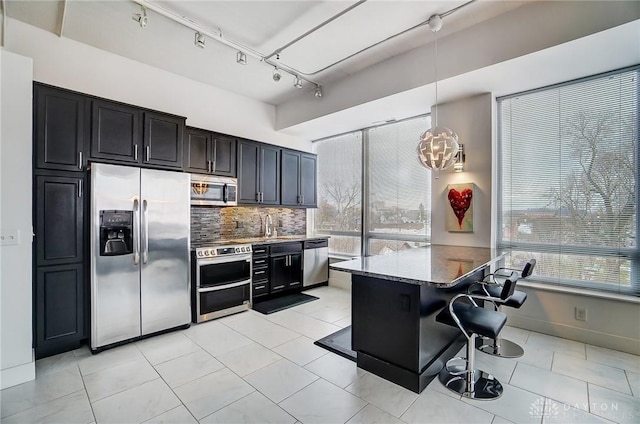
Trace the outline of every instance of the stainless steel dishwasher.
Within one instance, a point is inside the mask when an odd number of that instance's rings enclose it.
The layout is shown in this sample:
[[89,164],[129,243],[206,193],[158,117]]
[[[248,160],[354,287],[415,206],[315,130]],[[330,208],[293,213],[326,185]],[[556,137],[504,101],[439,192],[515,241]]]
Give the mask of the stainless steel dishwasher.
[[306,240],[303,244],[304,254],[303,273],[303,287],[306,288],[328,282],[329,269],[328,250],[328,240],[324,239],[318,239],[314,240]]

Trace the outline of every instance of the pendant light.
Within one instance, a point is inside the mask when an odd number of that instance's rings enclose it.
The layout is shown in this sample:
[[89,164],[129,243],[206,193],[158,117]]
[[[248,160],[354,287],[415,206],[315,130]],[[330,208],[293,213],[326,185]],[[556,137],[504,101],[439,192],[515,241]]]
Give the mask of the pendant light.
[[436,172],[436,179],[438,176],[438,171],[443,170],[454,164],[459,149],[458,136],[454,131],[444,126],[438,126],[438,78],[437,69],[438,65],[437,36],[437,32],[442,28],[442,19],[440,15],[434,15],[429,18],[428,25],[432,32],[436,33],[435,42],[435,88],[436,92],[435,117],[432,128],[427,130],[420,135],[420,141],[417,147],[418,160],[423,166]]

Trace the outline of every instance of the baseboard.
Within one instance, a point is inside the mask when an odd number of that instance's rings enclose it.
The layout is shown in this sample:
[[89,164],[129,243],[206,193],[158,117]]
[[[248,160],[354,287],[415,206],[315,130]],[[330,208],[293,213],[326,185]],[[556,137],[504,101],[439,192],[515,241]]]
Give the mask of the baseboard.
[[28,363],[5,369],[0,370],[0,389],[3,389],[34,380],[36,376],[35,373],[35,362],[30,362]]
[[539,320],[523,316],[507,313],[508,317],[508,325],[519,328],[549,335],[568,339],[606,348],[620,351],[636,355],[640,355],[640,341],[633,339],[595,331],[547,321]]

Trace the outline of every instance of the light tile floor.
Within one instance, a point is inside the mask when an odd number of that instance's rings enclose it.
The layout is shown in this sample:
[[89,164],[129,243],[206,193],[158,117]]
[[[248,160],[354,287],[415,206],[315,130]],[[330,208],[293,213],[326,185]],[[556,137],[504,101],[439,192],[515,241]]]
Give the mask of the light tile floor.
[[505,337],[524,345],[526,355],[516,360],[496,358],[482,353],[477,354],[477,366],[496,375],[504,385],[504,396],[494,401],[465,401],[446,389],[436,379],[419,395],[357,368],[354,363],[314,345],[313,341],[336,331],[350,323],[350,292],[333,287],[323,287],[309,291],[321,299],[270,315],[250,311],[194,326],[186,330],[155,337],[93,355],[86,348],[36,361],[37,380],[0,391],[0,421],[5,424],[16,423],[231,423],[479,423],[495,424],[516,423],[640,423],[640,357],[620,352],[510,327],[502,331]]

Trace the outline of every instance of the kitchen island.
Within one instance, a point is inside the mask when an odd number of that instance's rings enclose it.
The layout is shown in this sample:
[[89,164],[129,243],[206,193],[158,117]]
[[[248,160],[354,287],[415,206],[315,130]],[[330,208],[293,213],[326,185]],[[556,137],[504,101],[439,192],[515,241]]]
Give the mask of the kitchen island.
[[504,254],[494,249],[456,246],[432,245],[425,247],[406,250],[387,255],[365,257],[332,264],[331,269],[352,273],[352,349],[357,354],[357,366],[419,394],[439,372],[447,360],[454,356],[464,344],[466,340],[458,329],[436,322],[436,316],[456,294],[466,291],[470,284],[483,278],[491,265],[503,258]]

